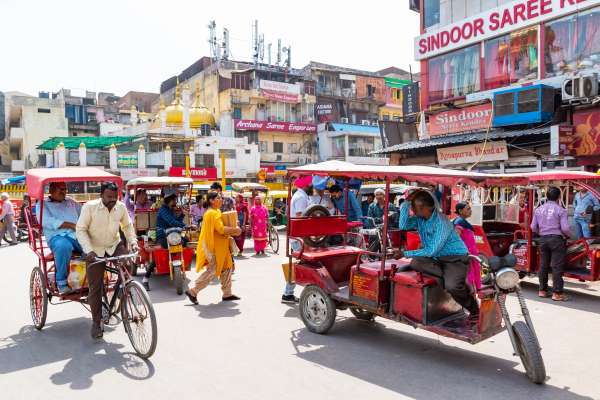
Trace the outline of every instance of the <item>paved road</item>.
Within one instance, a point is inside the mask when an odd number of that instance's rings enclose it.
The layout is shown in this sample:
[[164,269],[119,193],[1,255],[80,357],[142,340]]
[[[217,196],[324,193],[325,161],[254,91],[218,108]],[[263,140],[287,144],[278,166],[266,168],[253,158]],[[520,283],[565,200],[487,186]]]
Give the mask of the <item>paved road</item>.
[[530,399],[569,400],[600,399],[600,317],[600,285],[572,284],[578,290],[572,302],[562,305],[533,298],[537,287],[526,284],[525,288],[542,345],[549,378],[544,386],[532,385],[524,376],[518,358],[513,357],[507,334],[502,334],[475,346],[443,338],[379,319],[374,323],[358,322],[347,312],[341,312],[335,328],[326,337],[309,333],[298,318],[296,308],[278,303],[282,288],[281,257],[247,258],[238,262],[233,289],[243,298],[239,303],[221,303],[219,285],[211,285],[200,297],[200,305],[193,306],[176,294],[166,279],[154,279],[151,295],[158,316],[159,340],[157,352],[147,363],[134,354],[121,325],[107,331],[104,341],[95,343],[89,338],[90,317],[78,303],[50,306],[46,328],[39,333],[31,327],[28,300],[28,279],[31,268],[36,262],[26,244],[0,248],[1,289],[0,294],[0,399],[66,398],[66,394],[82,395],[87,399],[104,399],[113,396],[131,399],[166,399],[185,398],[220,399],[329,399],[334,398],[409,399]]

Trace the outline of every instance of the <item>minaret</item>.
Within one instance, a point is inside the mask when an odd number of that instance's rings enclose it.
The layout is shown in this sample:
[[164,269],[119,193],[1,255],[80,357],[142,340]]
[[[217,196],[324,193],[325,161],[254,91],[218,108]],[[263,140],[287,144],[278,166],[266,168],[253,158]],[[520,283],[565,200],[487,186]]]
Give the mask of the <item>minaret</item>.
[[183,112],[183,130],[185,136],[189,136],[193,133],[190,127],[190,109],[191,103],[190,99],[191,91],[190,85],[186,83],[183,88],[182,94]]
[[160,128],[166,128],[167,116],[166,109],[164,101],[164,99],[161,95],[160,100],[159,118],[160,120]]

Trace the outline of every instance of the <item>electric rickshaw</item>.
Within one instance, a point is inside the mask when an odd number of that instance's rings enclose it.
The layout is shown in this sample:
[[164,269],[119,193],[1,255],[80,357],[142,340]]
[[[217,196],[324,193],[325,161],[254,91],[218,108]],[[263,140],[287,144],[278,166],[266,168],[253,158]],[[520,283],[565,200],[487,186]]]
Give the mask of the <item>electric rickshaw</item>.
[[[26,173],[27,192],[31,199],[30,205],[24,209],[29,233],[29,246],[38,258],[38,264],[33,268],[30,278],[30,308],[34,325],[37,330],[41,330],[45,324],[49,304],[59,304],[70,302],[78,302],[88,309],[87,300],[89,289],[87,284],[85,262],[80,254],[74,254],[70,264],[69,281],[72,291],[67,294],[61,294],[57,287],[54,261],[54,257],[43,234],[44,208],[48,185],[54,182],[81,182],[89,186],[104,182],[113,182],[122,188],[121,178],[99,169],[88,167],[72,167],[74,168],[30,169]],[[97,258],[96,262],[106,262],[103,297],[103,323],[109,325],[122,322],[129,339],[137,354],[143,358],[148,358],[155,352],[157,341],[157,324],[154,309],[147,293],[141,284],[133,280],[129,270],[129,264],[137,259],[137,252],[120,256]],[[35,215],[33,209],[37,201],[39,208],[39,214]]]
[[[265,204],[268,208],[270,217],[273,222],[275,226],[286,225],[287,223],[285,208],[287,207],[288,198],[288,194],[287,190],[270,190],[267,194],[265,200]],[[278,200],[284,205],[280,213],[275,209],[275,205]]]
[[[490,270],[490,281],[474,293],[480,304],[480,313],[477,321],[472,321],[463,310],[443,288],[443,278],[411,270],[409,258],[396,259],[388,256],[387,234],[383,235],[382,251],[377,255],[378,261],[364,261],[362,255],[368,252],[358,247],[348,245],[348,223],[345,215],[290,218],[288,223],[287,254],[292,273],[286,273],[286,279],[304,287],[299,304],[299,314],[308,330],[320,334],[326,334],[334,325],[337,309],[349,309],[359,319],[370,320],[377,316],[396,321],[441,335],[474,344],[494,336],[506,329],[516,355],[520,356],[529,379],[536,383],[543,383],[546,376],[541,350],[525,300],[520,289],[518,273],[514,270],[514,257],[475,258]],[[502,184],[525,184],[527,179],[415,166],[366,166],[337,161],[326,162],[288,169],[288,177],[292,179],[307,175],[329,176],[338,179],[346,180],[353,178],[385,181],[386,201],[390,194],[390,185],[394,181],[451,186],[461,183],[476,187]],[[523,318],[513,323],[505,305],[508,294],[516,294]],[[335,236],[344,236],[343,244],[332,246],[326,239],[314,248],[306,239],[313,236]],[[402,249],[415,249],[418,241],[400,243]],[[384,216],[384,233],[388,230],[387,200]]]
[[191,229],[190,206],[191,193],[193,182],[192,178],[180,177],[143,177],[130,180],[127,184],[127,190],[136,195],[140,189],[147,193],[159,195],[169,188],[177,193],[178,211],[184,213],[184,220],[186,228],[173,227],[166,230],[168,249],[163,248],[156,240],[156,224],[159,208],[140,209],[135,201],[134,214],[134,226],[138,234],[139,252],[139,265],[147,268],[152,261],[155,265],[154,275],[169,275],[170,279],[174,282],[177,294],[181,295],[183,293],[186,274],[190,269],[196,243],[189,242],[185,246],[183,237],[189,237]]

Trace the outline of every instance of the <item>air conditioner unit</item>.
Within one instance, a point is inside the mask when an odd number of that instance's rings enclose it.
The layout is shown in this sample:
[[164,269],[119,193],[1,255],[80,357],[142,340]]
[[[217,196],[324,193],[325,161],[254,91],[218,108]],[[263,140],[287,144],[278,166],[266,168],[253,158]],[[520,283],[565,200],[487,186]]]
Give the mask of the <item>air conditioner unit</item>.
[[554,88],[544,85],[534,85],[499,91],[494,93],[493,106],[494,110],[493,127],[533,124],[547,122],[552,120],[554,113]]
[[339,120],[341,120],[341,124],[342,123],[348,124],[349,122],[349,118],[345,117],[343,117]]
[[361,125],[365,125],[369,126],[370,125],[370,121],[368,120],[361,120]]
[[575,100],[579,101],[598,96],[599,92],[598,78],[598,74],[594,73],[595,74],[584,75],[573,78],[565,79],[562,85],[562,101],[569,103]]

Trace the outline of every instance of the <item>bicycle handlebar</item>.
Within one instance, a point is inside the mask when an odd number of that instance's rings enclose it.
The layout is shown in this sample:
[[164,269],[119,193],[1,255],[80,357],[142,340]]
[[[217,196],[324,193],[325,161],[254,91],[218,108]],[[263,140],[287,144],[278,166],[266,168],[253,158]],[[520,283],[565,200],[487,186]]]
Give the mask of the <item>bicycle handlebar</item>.
[[109,262],[132,258],[137,257],[138,253],[139,252],[133,252],[128,254],[116,256],[108,257],[96,257],[96,260],[88,265],[88,267],[102,262]]

